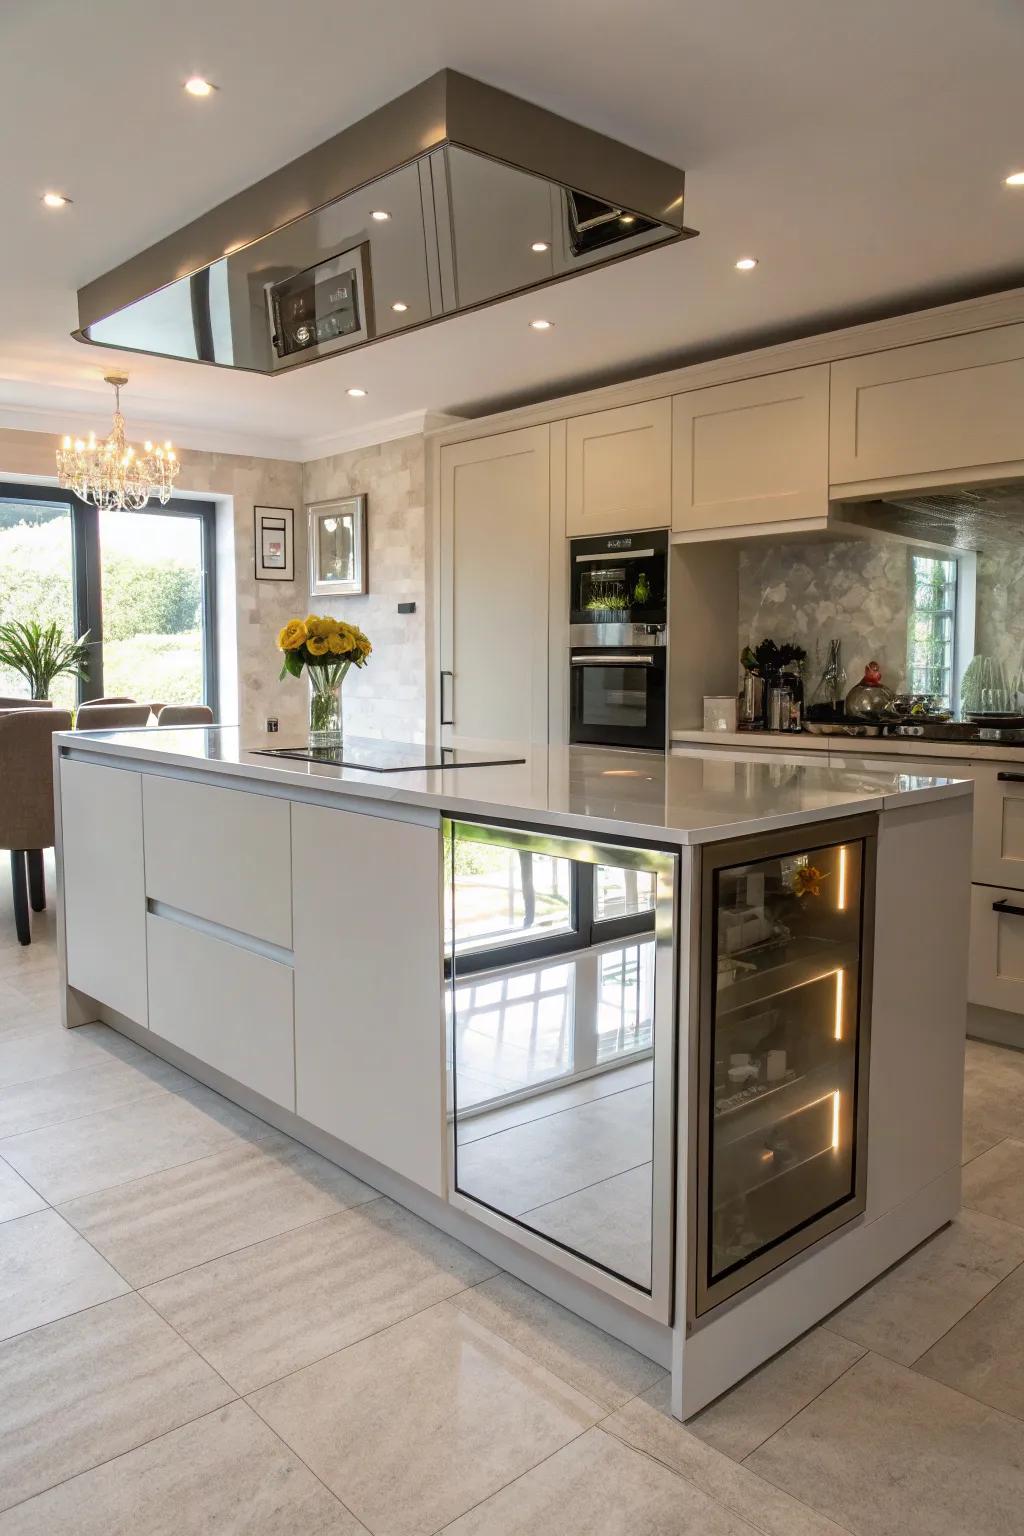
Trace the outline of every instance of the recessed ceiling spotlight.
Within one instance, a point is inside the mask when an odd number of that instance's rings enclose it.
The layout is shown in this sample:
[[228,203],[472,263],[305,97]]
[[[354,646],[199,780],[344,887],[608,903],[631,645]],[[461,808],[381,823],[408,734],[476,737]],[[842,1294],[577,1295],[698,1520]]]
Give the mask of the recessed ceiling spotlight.
[[532,243],[531,250],[536,253],[542,253],[550,250],[550,241],[539,240]]
[[357,398],[361,398],[366,396],[367,392],[365,389],[358,387],[351,387],[347,389],[347,393],[350,397]]
[[196,75],[191,77],[184,82],[184,90],[189,94],[198,98],[209,97],[218,87],[203,77]]
[[407,312],[408,306],[405,302],[397,301],[392,304],[392,310],[399,313]]
[[1015,187],[1024,186],[1024,170],[1011,173],[1004,178],[1004,184],[1011,187]]
[[635,222],[635,216],[631,214],[625,213],[620,215],[619,222],[623,225],[630,225]]
[[550,320],[544,319],[534,319],[529,323],[531,328],[537,331],[545,331],[552,328],[553,324]]
[[381,209],[376,209],[371,211],[371,218],[378,222],[384,222],[389,220],[391,216],[389,212]]
[[735,262],[735,269],[742,271],[749,271],[754,269],[758,264],[758,259],[751,256],[743,256]]
[[71,203],[71,199],[65,195],[55,191],[49,190],[42,195],[41,200],[45,206],[51,209],[60,209]]

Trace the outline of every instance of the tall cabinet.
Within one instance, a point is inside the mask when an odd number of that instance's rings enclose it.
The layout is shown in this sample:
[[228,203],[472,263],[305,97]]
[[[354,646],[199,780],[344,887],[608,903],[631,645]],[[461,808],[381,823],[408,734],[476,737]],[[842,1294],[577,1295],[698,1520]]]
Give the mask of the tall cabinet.
[[544,744],[548,739],[549,541],[551,490],[551,427],[545,425],[442,447],[440,454],[440,718],[445,740]]

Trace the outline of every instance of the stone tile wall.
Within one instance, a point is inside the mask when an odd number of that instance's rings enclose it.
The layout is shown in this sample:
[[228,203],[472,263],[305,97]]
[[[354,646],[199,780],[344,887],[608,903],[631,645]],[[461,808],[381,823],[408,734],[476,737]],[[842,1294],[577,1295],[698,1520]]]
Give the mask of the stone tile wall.
[[[328,457],[303,465],[303,502],[307,505],[357,494],[367,494],[369,592],[362,596],[309,599],[312,609],[354,622],[368,634],[375,650],[364,670],[351,669],[344,686],[344,716],[346,733],[410,741],[424,740],[426,704],[427,629],[426,596],[427,558],[424,439],[417,435]],[[415,614],[398,614],[398,602],[416,602]]]

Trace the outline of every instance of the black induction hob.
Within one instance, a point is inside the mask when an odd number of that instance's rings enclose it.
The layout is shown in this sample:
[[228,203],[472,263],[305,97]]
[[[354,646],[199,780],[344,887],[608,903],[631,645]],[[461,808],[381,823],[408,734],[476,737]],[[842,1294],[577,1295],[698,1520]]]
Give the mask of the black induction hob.
[[306,744],[276,748],[252,749],[254,754],[280,759],[296,760],[383,774],[467,767],[482,767],[520,764],[525,762],[525,757],[502,755],[465,749],[363,738],[346,739],[339,747],[312,747]]
[[884,726],[882,734],[888,738],[900,738],[946,742],[971,742],[979,744],[1002,745],[1024,747],[1024,727],[1019,724],[987,724],[982,721],[935,721],[924,720],[905,722],[895,726]]

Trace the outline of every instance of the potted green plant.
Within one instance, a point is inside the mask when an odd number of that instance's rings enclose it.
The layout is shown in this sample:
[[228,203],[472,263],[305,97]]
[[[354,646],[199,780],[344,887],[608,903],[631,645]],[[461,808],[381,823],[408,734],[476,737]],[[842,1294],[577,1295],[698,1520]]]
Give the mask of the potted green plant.
[[0,623],[0,666],[6,666],[27,679],[32,700],[48,699],[52,681],[63,674],[85,679],[88,673],[88,633],[79,639],[68,638],[56,620],[46,625],[33,620]]

